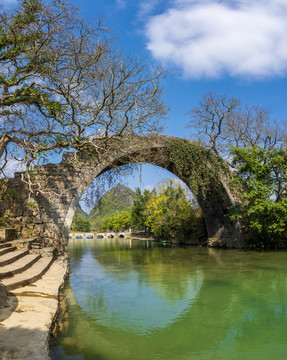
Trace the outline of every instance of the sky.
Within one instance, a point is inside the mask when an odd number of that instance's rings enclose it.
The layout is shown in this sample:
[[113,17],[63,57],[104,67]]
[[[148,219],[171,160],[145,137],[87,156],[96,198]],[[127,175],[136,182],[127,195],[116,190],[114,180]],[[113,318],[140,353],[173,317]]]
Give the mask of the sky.
[[[270,113],[272,119],[285,120],[287,113],[287,0],[84,0],[73,0],[72,2],[80,7],[82,15],[92,21],[96,21],[99,16],[103,16],[104,24],[112,30],[112,34],[118,38],[117,45],[123,52],[144,58],[153,63],[164,64],[172,75],[163,82],[164,99],[170,110],[168,117],[165,121],[165,134],[181,137],[189,138],[191,130],[186,127],[189,119],[188,112],[197,105],[202,95],[208,92],[239,98],[245,104],[265,107]],[[151,166],[144,166],[142,170],[142,182],[137,175],[126,180],[129,186],[151,187],[164,178],[172,175]],[[15,0],[0,0],[0,4],[14,4]]]

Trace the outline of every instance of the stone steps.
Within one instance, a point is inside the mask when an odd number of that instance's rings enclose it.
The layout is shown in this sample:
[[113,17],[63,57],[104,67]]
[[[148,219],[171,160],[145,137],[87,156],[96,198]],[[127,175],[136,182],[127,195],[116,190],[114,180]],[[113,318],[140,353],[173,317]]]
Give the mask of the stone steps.
[[11,243],[1,243],[0,245],[0,249],[7,248],[11,246]]
[[15,289],[31,284],[40,279],[50,267],[54,258],[55,248],[48,248],[35,250],[31,247],[35,239],[17,239],[17,234],[16,230],[10,229],[4,229],[0,235],[1,242],[0,243],[0,285],[4,287],[8,292]]
[[30,284],[41,278],[51,265],[53,261],[53,257],[51,256],[45,256],[47,257],[42,257],[37,261],[30,267],[21,273],[13,276],[12,278],[4,279],[0,282],[6,286],[7,291],[10,291],[19,287],[25,286]]
[[31,250],[34,239],[16,239],[17,232],[12,229],[6,229],[2,235],[0,246],[0,285],[5,285],[7,292],[24,286],[29,285],[38,280],[42,277],[52,264],[54,257],[55,249],[49,248],[35,250]]
[[8,246],[8,247],[1,249],[0,250],[0,256],[4,255],[10,252],[12,252],[17,249],[16,248],[15,246]]
[[2,267],[12,263],[25,256],[28,254],[29,254],[29,250],[23,250],[25,251],[18,250],[16,250],[14,251],[0,256],[0,267]]
[[41,256],[40,254],[28,254],[14,262],[5,266],[0,267],[0,279],[11,277],[14,275],[21,273],[29,268],[42,257]]

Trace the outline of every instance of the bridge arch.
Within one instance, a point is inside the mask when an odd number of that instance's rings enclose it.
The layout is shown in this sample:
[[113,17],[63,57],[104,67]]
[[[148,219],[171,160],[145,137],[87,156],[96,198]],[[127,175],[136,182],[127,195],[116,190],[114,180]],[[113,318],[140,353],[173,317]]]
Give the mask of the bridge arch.
[[[60,250],[65,249],[68,242],[68,233],[77,204],[92,181],[100,175],[114,167],[129,163],[146,163],[158,166],[169,171],[178,177],[190,188],[192,187],[190,174],[198,169],[179,169],[170,156],[168,146],[169,142],[176,139],[169,136],[159,135],[154,135],[147,137],[129,137],[122,140],[121,146],[100,156],[88,156],[84,154],[77,157],[75,162],[75,153],[64,153],[60,164],[49,164],[35,167],[33,174],[29,175],[34,187],[31,196],[32,200],[37,206],[37,211],[33,212],[33,219],[35,223],[34,233],[41,239],[45,246],[56,245]],[[204,190],[200,189],[195,195],[204,215],[210,244],[234,247],[240,247],[240,233],[237,225],[229,219],[228,214],[230,207],[238,201],[229,187],[229,174],[221,174],[216,181],[212,178]],[[27,188],[22,190],[22,201],[26,201]],[[23,178],[23,174],[17,172],[15,180]]]

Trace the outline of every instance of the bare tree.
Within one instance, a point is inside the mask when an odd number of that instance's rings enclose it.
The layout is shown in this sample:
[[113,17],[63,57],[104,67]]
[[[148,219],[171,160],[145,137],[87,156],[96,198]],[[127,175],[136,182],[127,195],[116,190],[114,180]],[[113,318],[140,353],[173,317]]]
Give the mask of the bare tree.
[[234,118],[240,106],[240,100],[233,98],[229,98],[225,95],[219,95],[208,93],[204,95],[199,103],[199,107],[195,107],[190,113],[191,117],[191,121],[189,122],[188,126],[195,129],[197,138],[201,143],[213,150],[216,155],[226,150],[226,142],[228,138],[228,134],[229,124],[234,122]]
[[160,128],[160,122],[166,113],[167,109],[162,100],[160,82],[165,75],[164,70],[144,63],[141,59],[124,56],[114,48],[114,41],[110,33],[103,25],[100,18],[97,24],[90,25],[79,16],[79,10],[64,0],[21,0],[15,10],[1,11],[0,18],[0,163],[3,170],[10,159],[24,160],[28,166],[36,159],[42,156],[45,158],[62,149],[71,149],[99,154],[107,148],[111,142],[126,135],[143,135],[149,132],[157,132]]
[[[207,93],[202,98],[198,107],[196,107],[190,112],[191,120],[187,126],[194,129],[193,133],[199,142],[213,151],[217,157],[220,155],[224,157],[228,160],[230,156],[229,150],[231,146],[247,147],[251,146],[259,146],[266,150],[270,150],[286,146],[286,124],[283,122],[271,121],[268,111],[262,107],[248,106],[242,106],[239,99],[226,97],[227,95]],[[230,166],[235,165],[229,161]]]
[[227,124],[227,135],[228,145],[244,147],[252,147],[257,145],[266,150],[271,150],[275,148],[284,146],[286,138],[286,130],[283,122],[279,122],[275,120],[271,122],[269,113],[265,108],[247,105],[234,116],[233,121]]

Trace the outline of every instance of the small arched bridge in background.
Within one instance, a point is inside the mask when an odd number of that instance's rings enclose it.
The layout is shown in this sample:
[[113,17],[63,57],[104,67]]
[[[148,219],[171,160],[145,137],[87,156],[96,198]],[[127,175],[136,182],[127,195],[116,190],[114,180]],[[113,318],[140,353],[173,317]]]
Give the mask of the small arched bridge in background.
[[[60,250],[65,250],[69,240],[69,230],[77,204],[92,181],[100,175],[113,168],[124,164],[139,163],[148,163],[166,169],[178,177],[191,189],[192,175],[201,170],[197,168],[191,169],[188,161],[185,168],[179,171],[176,163],[171,160],[168,145],[170,141],[181,140],[170,136],[152,135],[145,137],[134,136],[123,138],[115,148],[94,156],[88,156],[84,154],[64,153],[61,163],[35,166],[34,170],[29,173],[15,173],[14,178],[9,180],[10,185],[15,191],[15,199],[2,207],[2,211],[15,219],[23,235],[37,237],[43,246],[55,246]],[[230,209],[238,200],[231,188],[229,182],[232,175],[229,170],[221,173],[216,181],[211,179],[203,192],[199,183],[198,191],[195,196],[202,210],[205,220],[210,244],[216,244],[220,246],[241,247],[240,229],[228,217]],[[197,174],[205,183],[205,173]],[[200,151],[200,145],[194,143]],[[207,168],[213,164],[206,164]]]
[[84,232],[71,232],[69,235],[69,239],[87,239],[87,240],[91,239],[110,238],[123,238],[127,237],[127,233],[128,235],[131,233],[121,232],[92,232],[88,233]]

